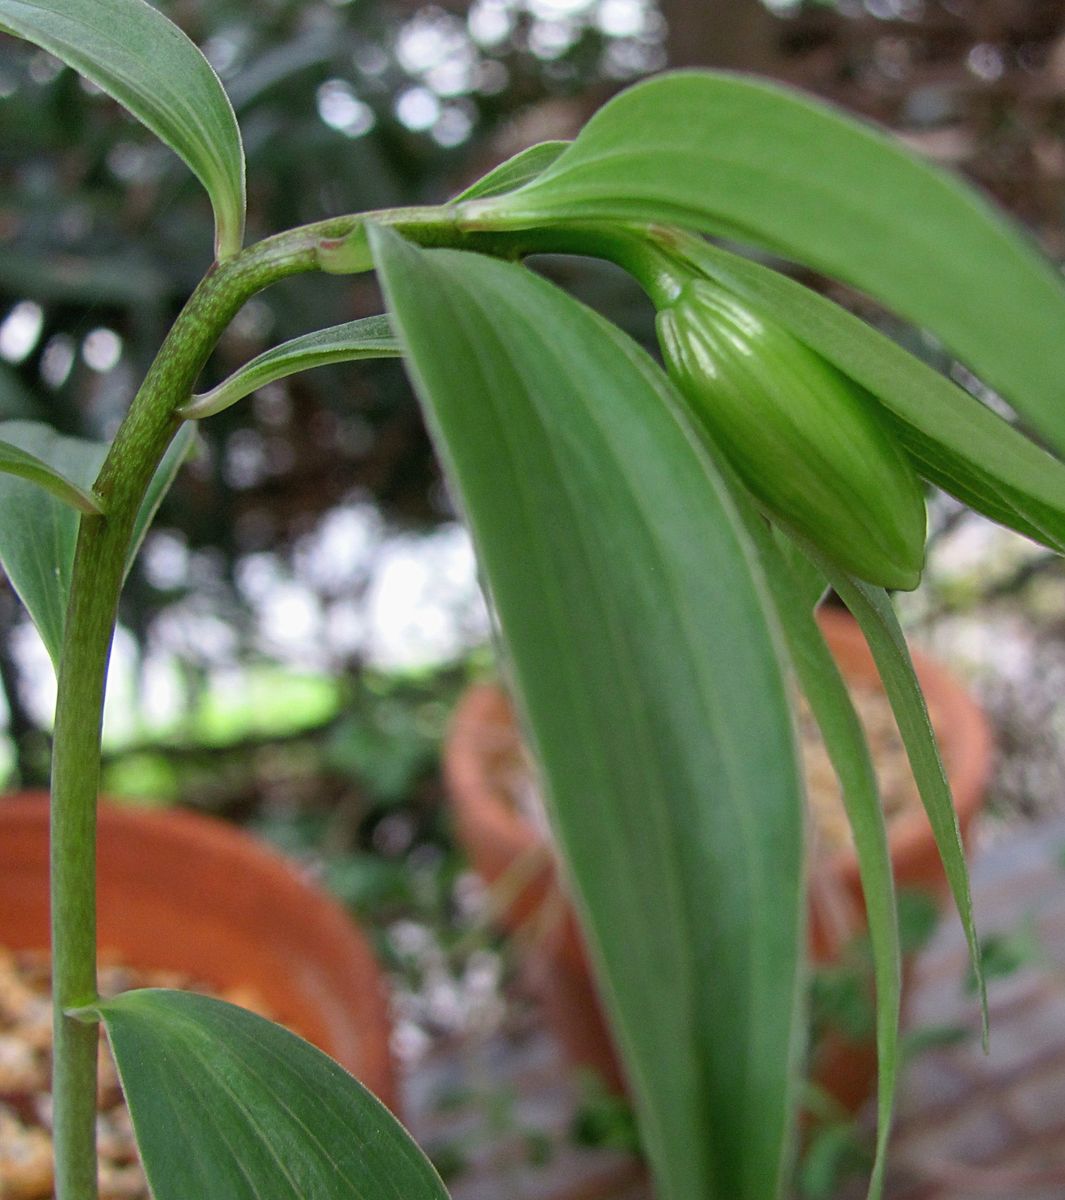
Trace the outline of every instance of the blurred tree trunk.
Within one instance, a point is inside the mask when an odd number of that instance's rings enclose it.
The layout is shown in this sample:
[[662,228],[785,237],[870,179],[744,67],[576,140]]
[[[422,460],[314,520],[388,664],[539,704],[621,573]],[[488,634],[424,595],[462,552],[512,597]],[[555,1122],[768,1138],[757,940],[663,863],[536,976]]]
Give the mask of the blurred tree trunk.
[[668,24],[667,50],[669,65],[676,67],[702,66],[766,72],[772,70],[778,59],[777,41],[780,22],[760,0],[661,0],[661,9]]

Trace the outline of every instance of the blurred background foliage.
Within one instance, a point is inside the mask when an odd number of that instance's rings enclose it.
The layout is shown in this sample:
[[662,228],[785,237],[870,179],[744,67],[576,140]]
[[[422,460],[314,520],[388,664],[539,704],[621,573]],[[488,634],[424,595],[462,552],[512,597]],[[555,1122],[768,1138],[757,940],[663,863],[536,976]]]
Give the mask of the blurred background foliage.
[[[247,824],[302,860],[344,903],[362,916],[393,978],[394,1052],[409,1064],[442,1042],[535,1022],[523,990],[507,986],[507,955],[490,943],[485,896],[451,840],[437,758],[454,699],[470,677],[491,668],[490,633],[470,548],[445,490],[402,369],[389,362],[320,369],[273,385],[209,421],[143,549],[122,602],[105,725],[105,791],[147,803],[193,805]],[[248,156],[249,239],[338,212],[444,200],[502,159],[539,140],[569,137],[614,90],[667,65],[756,70],[886,124],[923,154],[966,175],[1008,208],[1059,262],[1065,255],[1065,0],[391,0],[156,0],[205,50],[232,94]],[[71,434],[108,440],[180,306],[210,262],[210,207],[188,171],[108,99],[48,56],[0,34],[0,418],[42,419]],[[1059,560],[932,495],[930,566],[920,591],[899,601],[908,628],[966,675],[995,723],[1001,756],[990,803],[1006,819],[1061,810],[1065,786],[1065,589]],[[0,785],[30,787],[46,784],[54,680],[47,656],[0,575]],[[313,276],[288,280],[245,306],[205,369],[205,388],[269,345],[317,327],[381,311],[372,279]],[[651,314],[632,284],[612,269],[573,259],[538,264],[640,339],[649,339]],[[800,273],[994,405],[1001,402],[934,344],[837,284]],[[572,1135],[579,1144],[631,1145],[631,1113],[598,1085],[585,1095]],[[814,999],[832,1016],[869,1017],[865,960],[817,980]],[[808,1195],[828,1195],[856,1153],[853,1124],[833,1118],[805,1161],[825,1177]],[[477,1094],[485,1136],[498,1139],[515,1122],[513,1097],[492,1087]],[[481,1148],[460,1142],[432,1148],[442,1170],[457,1171]],[[531,1161],[545,1158],[542,1130],[519,1127]]]
[[[388,905],[415,886],[399,867],[421,854],[429,906],[441,903],[456,869],[442,822],[435,756],[453,696],[485,664],[489,625],[477,591],[472,556],[440,479],[403,371],[385,363],[323,369],[276,384],[203,425],[201,447],[171,492],[123,598],[107,727],[106,789],[163,803],[179,800],[251,821],[287,847],[314,851],[333,887],[355,906]],[[1065,257],[1065,4],[1057,0],[454,0],[160,0],[159,5],[202,46],[232,95],[248,150],[250,239],[337,212],[442,200],[524,145],[572,133],[618,87],[665,66],[705,65],[754,70],[803,87],[891,126],[924,154],[971,177],[1023,220],[1052,256]],[[108,439],[178,309],[210,261],[211,223],[207,202],[185,168],[110,101],[47,55],[0,35],[0,418],[45,419],[65,432]],[[986,530],[937,497],[932,505],[934,540],[962,532],[907,613],[915,626],[1021,596],[1061,630],[1065,617],[1044,586],[1061,572],[1047,556]],[[0,713],[6,720],[0,771],[14,787],[45,782],[53,682],[48,662],[9,590],[0,580]],[[380,311],[371,280],[314,276],[290,280],[245,306],[203,373],[206,387],[267,346],[312,328]],[[1018,702],[1007,671],[986,675],[985,699],[1000,708],[1007,753],[1001,792],[1031,804],[1034,771],[1045,794],[1061,777],[1055,742],[1065,651],[1040,657],[1046,689]],[[546,264],[574,290],[640,337],[648,332],[649,312],[617,272],[574,261]],[[809,277],[992,402],[996,399],[943,354],[843,289]]]

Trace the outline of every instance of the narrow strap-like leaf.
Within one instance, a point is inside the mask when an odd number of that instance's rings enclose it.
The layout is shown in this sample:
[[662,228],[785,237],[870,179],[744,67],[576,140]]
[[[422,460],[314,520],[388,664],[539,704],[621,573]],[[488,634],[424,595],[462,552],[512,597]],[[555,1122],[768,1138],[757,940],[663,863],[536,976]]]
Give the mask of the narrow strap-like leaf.
[[805,1028],[802,1009],[805,920],[802,804],[788,694],[768,594],[756,554],[713,463],[689,434],[679,399],[659,368],[617,329],[521,266],[456,251],[420,251],[381,228],[370,235],[388,305],[441,456],[470,524],[556,829],[636,1100],[642,1132],[662,1200],[772,1200],[782,1192],[794,1126],[798,1064]]
[[948,781],[921,689],[894,609],[885,591],[844,575],[825,561],[818,560],[823,572],[858,622],[869,645],[895,717],[967,939],[974,975],[977,981],[982,1012],[984,1045],[988,1037],[987,999],[979,945],[973,913],[968,871],[961,836]]
[[1065,552],[1065,466],[969,394],[874,329],[830,301],[779,273],[693,238],[683,237],[678,249],[694,266],[773,318],[879,399],[888,420],[927,478],[979,512],[1058,551]]
[[100,515],[103,511],[100,500],[89,490],[82,487],[39,458],[8,442],[0,441],[0,471],[35,483],[69,506],[85,514]]
[[455,197],[453,203],[477,198],[482,199],[512,191],[530,182],[550,166],[570,143],[566,141],[556,140],[539,143],[519,152],[494,168]]
[[221,84],[205,57],[180,29],[144,0],[0,0],[0,28],[36,44],[68,64],[118,101],[184,160],[205,186],[214,209],[216,226],[216,252],[220,260],[236,253],[242,245],[245,214],[245,166],[240,134],[233,110]]
[[881,1195],[898,1072],[898,1035],[901,995],[901,962],[893,877],[882,805],[865,735],[844,682],[816,624],[808,611],[796,607],[790,586],[777,593],[778,609],[786,633],[791,658],[837,777],[852,832],[865,901],[876,986],[876,1025],[878,1072],[878,1122],[875,1158],[868,1189],[869,1200],[876,1200]]
[[177,412],[185,419],[200,419],[214,415],[267,384],[306,369],[329,364],[370,358],[397,357],[401,352],[386,316],[375,316],[334,326],[289,340],[258,355],[210,391],[195,396]]
[[959,180],[914,156],[897,140],[822,103],[769,82],[733,75],[694,71],[667,74],[636,84],[605,105],[547,170],[519,191],[466,203],[464,218],[522,229],[552,221],[622,220],[682,225],[762,247],[855,285],[915,324],[935,333],[950,351],[999,392],[1061,452],[1065,446],[1065,281],[1022,232]]
[[191,1200],[195,1197],[244,1200],[447,1200],[447,1191],[427,1159],[387,1109],[329,1057],[285,1029],[230,1003],[182,992],[152,989],[123,993],[94,1007],[107,1029],[148,1181],[156,1200]]

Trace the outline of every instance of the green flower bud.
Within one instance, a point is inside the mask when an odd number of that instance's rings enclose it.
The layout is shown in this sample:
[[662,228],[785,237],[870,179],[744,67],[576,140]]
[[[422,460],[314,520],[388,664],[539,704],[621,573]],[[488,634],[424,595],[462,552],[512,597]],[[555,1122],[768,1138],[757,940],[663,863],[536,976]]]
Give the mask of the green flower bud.
[[902,448],[884,422],[871,395],[780,326],[753,313],[745,304],[703,278],[689,278],[657,317],[658,334],[667,366],[697,422],[702,425],[771,519],[804,538],[853,575],[883,587],[908,590],[917,586],[923,564],[926,523],[924,501],[918,478]]

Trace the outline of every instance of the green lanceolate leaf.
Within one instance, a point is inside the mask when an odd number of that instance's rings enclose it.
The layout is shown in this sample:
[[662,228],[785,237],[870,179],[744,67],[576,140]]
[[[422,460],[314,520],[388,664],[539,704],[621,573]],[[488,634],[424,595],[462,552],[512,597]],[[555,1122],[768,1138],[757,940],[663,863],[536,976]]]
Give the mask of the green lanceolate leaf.
[[767,1200],[780,1194],[794,1117],[796,1060],[804,1030],[799,1001],[804,938],[802,803],[787,695],[764,582],[750,540],[711,461],[687,431],[677,395],[650,359],[612,326],[522,267],[460,252],[418,250],[377,228],[370,234],[390,310],[444,463],[467,515],[501,626],[510,668],[637,1104],[643,1137],[663,1200]]
[[330,1058],[281,1027],[226,1002],[176,991],[147,990],[124,993],[97,1006],[111,1043],[146,1174],[155,1200],[191,1200],[194,1196],[240,1200],[446,1200],[446,1189],[426,1158],[387,1109]]
[[[80,514],[74,507],[32,481],[0,470],[0,509],[5,517],[0,525],[0,563],[34,623],[54,663],[58,666]],[[107,453],[107,444],[59,435],[48,425],[34,422],[13,421],[0,423],[0,439],[60,473],[70,486],[92,498],[92,487]],[[127,561],[128,572],[152,517],[194,440],[196,430],[191,426],[176,437],[154,477],[139,512]]]
[[0,29],[39,45],[107,92],[186,161],[208,192],[216,215],[216,253],[220,259],[236,253],[242,245],[245,211],[244,159],[239,127],[221,83],[203,55],[181,30],[144,0],[0,0]]
[[100,515],[103,511],[100,500],[88,490],[81,487],[46,462],[8,442],[0,441],[0,471],[35,483],[66,504],[85,514]]
[[965,855],[949,785],[925,703],[903,635],[889,597],[883,590],[849,578],[819,559],[821,569],[862,628],[893,711],[935,839],[950,888],[964,928],[982,1005],[985,1047],[987,1043],[987,1005],[979,942],[976,932]]
[[485,225],[524,228],[551,221],[619,220],[679,224],[758,245],[853,284],[939,338],[1061,450],[1065,450],[1065,291],[1059,273],[1035,251],[1028,239],[958,180],[910,155],[899,142],[824,105],[773,84],[735,76],[694,72],[667,74],[636,85],[605,105],[550,167],[524,188],[503,196],[467,202],[463,217]]
[[534,179],[552,164],[570,143],[566,141],[555,140],[536,144],[521,151],[500,164],[455,197],[453,202],[475,199],[483,199],[513,191]]
[[[0,563],[37,628],[54,664],[58,664],[79,518],[77,511],[31,481],[0,473],[0,510],[5,515],[0,527]],[[47,425],[19,421],[0,424],[0,437],[55,468],[82,490],[89,492],[106,455],[106,445],[60,435]]]
[[916,461],[920,473],[979,512],[1058,551],[1065,552],[1065,466],[969,394],[841,307],[782,275],[694,238],[682,237],[675,244],[685,260],[781,324],[878,399],[897,436]]
[[401,352],[399,344],[393,335],[387,317],[375,316],[327,328],[290,340],[255,357],[210,391],[195,396],[177,412],[185,419],[200,419],[216,414],[265,385],[303,370],[324,365],[370,358],[397,357]]

